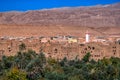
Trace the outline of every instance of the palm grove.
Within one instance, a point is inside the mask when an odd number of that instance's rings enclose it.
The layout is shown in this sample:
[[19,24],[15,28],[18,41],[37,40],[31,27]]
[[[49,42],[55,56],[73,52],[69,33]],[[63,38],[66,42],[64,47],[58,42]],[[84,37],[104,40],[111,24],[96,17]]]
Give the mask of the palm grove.
[[79,60],[76,55],[75,60],[67,60],[67,58],[66,57],[59,61],[52,58],[46,58],[43,52],[41,50],[39,54],[36,54],[36,52],[32,50],[30,50],[26,51],[26,47],[24,43],[20,44],[22,45],[19,45],[19,52],[14,56],[2,56],[2,58],[0,61],[0,80],[120,80],[120,58],[111,57],[110,59],[103,58],[102,60],[95,61],[92,59],[90,59],[90,53],[88,53],[82,58],[84,59]]

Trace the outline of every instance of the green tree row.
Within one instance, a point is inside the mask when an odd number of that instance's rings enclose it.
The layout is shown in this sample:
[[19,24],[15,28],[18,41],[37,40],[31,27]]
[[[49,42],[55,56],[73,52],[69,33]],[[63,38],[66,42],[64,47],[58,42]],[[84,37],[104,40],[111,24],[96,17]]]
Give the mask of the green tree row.
[[88,53],[80,60],[76,58],[73,60],[68,60],[65,56],[65,58],[59,61],[52,58],[46,58],[44,54],[46,53],[41,52],[38,54],[34,51],[33,50],[23,51],[25,49],[25,46],[23,46],[24,48],[21,48],[19,52],[14,56],[3,56],[1,60],[0,61],[0,80],[120,80],[120,58],[112,57],[109,59],[104,58],[101,60],[96,61],[92,60],[90,60],[90,53]]

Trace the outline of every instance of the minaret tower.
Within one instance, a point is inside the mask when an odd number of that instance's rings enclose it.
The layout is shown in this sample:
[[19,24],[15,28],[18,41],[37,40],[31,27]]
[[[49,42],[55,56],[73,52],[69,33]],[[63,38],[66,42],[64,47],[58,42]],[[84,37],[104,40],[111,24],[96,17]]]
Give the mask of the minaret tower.
[[90,39],[90,36],[88,31],[86,31],[86,36],[85,34],[86,38],[86,43],[88,43]]

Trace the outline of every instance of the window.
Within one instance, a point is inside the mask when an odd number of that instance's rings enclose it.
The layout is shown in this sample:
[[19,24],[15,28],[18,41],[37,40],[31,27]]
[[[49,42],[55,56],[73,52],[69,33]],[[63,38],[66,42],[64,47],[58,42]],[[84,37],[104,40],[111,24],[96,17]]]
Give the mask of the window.
[[58,51],[59,50],[55,49],[54,52],[57,53]]
[[113,52],[116,52],[116,50],[113,50]]
[[84,44],[80,44],[80,46],[84,46]]
[[88,46],[89,49],[92,49],[90,48],[92,47]]
[[52,53],[47,53],[50,54]]
[[116,46],[113,46],[113,48],[116,48]]
[[95,57],[100,57],[100,55],[95,55]]
[[116,54],[114,51],[114,56]]
[[11,49],[9,49],[9,52],[11,52]]
[[86,50],[87,50],[87,48],[83,49]]
[[93,51],[95,48],[96,47],[92,47]]

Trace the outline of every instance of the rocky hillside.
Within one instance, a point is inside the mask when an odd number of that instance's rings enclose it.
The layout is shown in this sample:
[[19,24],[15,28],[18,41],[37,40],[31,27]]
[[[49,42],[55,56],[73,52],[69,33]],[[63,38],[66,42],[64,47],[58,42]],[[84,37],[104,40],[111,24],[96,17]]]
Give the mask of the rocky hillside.
[[9,24],[26,25],[35,25],[46,26],[50,25],[50,26],[54,25],[55,27],[55,25],[59,26],[57,25],[63,26],[61,25],[68,26],[79,26],[96,27],[120,27],[120,3],[116,3],[118,4],[107,5],[103,5],[88,7],[83,7],[61,8],[56,9],[42,10],[31,11],[21,12],[6,12],[0,13],[0,24]]

